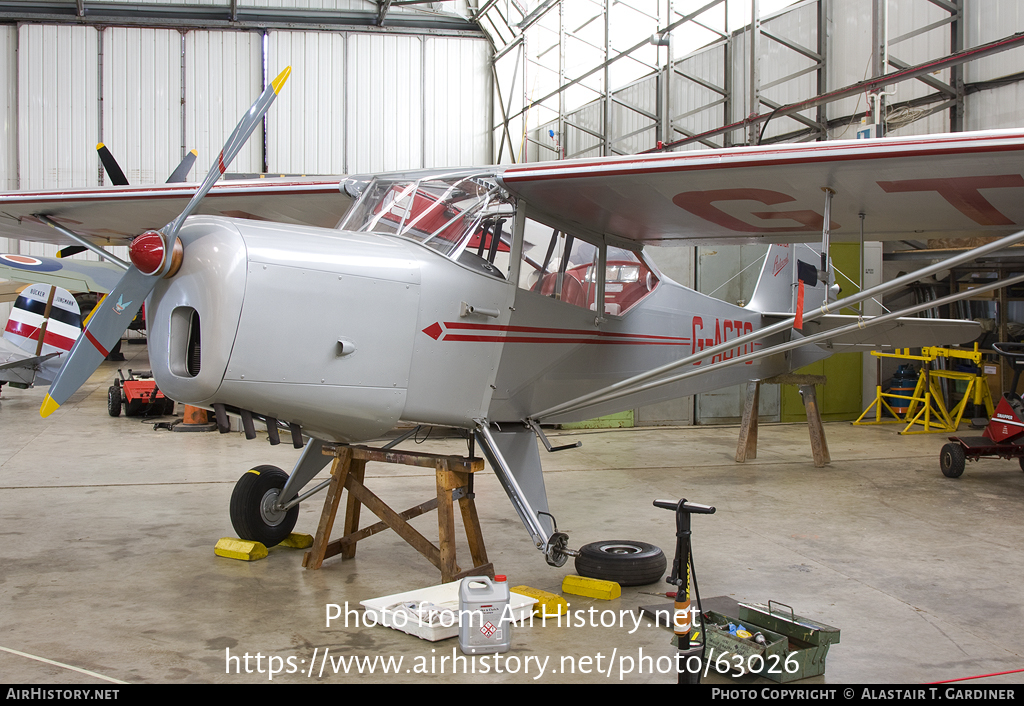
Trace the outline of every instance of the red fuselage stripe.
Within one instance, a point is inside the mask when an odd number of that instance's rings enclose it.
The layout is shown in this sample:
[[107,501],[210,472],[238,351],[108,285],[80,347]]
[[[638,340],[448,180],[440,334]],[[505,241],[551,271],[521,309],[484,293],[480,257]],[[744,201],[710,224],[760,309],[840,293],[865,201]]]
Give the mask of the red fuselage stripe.
[[593,337],[629,339],[633,341],[649,340],[664,341],[671,343],[689,343],[689,338],[640,334],[593,331],[585,331],[570,329],[521,326],[510,326],[491,324],[478,324],[458,322],[444,322],[445,329],[454,330],[468,330],[484,332],[523,333],[535,333],[544,334],[589,336]]
[[446,341],[469,342],[531,343],[559,343],[582,344],[617,345],[690,345],[689,339],[681,339],[674,341],[633,340],[605,340],[580,337],[574,338],[497,336],[446,334],[440,339]]

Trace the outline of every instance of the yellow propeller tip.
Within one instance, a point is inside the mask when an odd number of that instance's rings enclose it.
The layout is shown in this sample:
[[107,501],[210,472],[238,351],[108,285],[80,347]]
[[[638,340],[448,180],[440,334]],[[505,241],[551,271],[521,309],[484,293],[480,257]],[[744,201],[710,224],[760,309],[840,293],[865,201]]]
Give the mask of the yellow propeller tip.
[[101,143],[97,143],[96,148],[98,150],[102,149],[105,146],[104,143],[100,142]]
[[48,394],[47,394],[41,406],[40,411],[41,417],[45,418],[51,415],[60,405]]
[[291,67],[287,66],[272,82],[272,86],[276,95],[278,94],[291,73]]
[[198,156],[198,153],[196,149],[192,149],[191,151],[190,149],[190,153],[195,156]]

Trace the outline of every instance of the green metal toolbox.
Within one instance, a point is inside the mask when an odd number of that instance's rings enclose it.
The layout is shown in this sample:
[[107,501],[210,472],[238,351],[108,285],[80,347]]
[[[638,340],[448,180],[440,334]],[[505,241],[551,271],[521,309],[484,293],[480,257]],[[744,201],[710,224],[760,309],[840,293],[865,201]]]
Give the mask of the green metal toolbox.
[[[823,674],[825,670],[825,661],[830,645],[839,642],[840,633],[839,629],[795,614],[790,606],[769,600],[768,605],[740,603],[737,618],[710,611],[705,613],[706,657],[711,661],[710,668],[720,670],[725,664],[781,683],[785,683]],[[738,637],[727,632],[728,623],[742,624],[748,632],[762,634],[766,641],[760,645],[751,638]]]

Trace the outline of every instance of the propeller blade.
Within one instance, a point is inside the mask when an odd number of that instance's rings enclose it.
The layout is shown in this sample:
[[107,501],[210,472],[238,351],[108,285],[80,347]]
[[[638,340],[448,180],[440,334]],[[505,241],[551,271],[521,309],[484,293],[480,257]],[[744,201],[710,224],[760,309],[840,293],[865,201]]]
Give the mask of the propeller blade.
[[57,253],[57,258],[66,258],[85,251],[88,248],[78,245],[73,246],[69,246],[62,249]]
[[41,416],[47,417],[69,398],[89,378],[123,334],[160,278],[158,275],[145,275],[132,266],[107,296],[102,304],[94,309],[87,326],[72,348],[67,360],[52,383],[40,410]]
[[114,185],[123,186],[129,185],[128,181],[116,160],[103,143],[99,143],[96,148],[105,171]]
[[48,417],[76,391],[92,374],[127,328],[161,277],[173,276],[181,262],[183,246],[177,236],[180,227],[232,161],[271,105],[290,74],[291,67],[287,67],[265,90],[237,125],[210,171],[183,212],[160,231],[148,231],[134,239],[129,249],[132,264],[102,304],[95,308],[87,326],[72,348],[66,361],[51,384],[40,410],[41,416]]
[[225,144],[220,154],[190,202],[179,216],[163,230],[168,242],[172,242],[184,221],[194,210],[224,172],[247,141],[254,128],[260,123],[290,74],[291,70],[289,65],[267,87],[238,124]]
[[185,181],[197,157],[197,151],[194,149],[188,153],[167,179],[166,183],[180,183]]

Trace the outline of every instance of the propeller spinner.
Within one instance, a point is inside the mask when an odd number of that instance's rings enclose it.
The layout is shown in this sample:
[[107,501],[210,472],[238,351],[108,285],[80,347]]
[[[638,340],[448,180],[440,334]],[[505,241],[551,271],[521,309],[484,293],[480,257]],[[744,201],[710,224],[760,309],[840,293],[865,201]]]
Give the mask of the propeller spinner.
[[134,239],[129,249],[131,266],[91,318],[88,325],[73,347],[68,358],[54,380],[40,410],[41,417],[48,417],[62,404],[89,378],[124,332],[160,278],[174,276],[183,258],[183,246],[177,235],[186,218],[191,215],[246,142],[256,125],[260,122],[289,76],[292,67],[288,67],[275,78],[241,119],[205,178],[184,210],[171,222],[158,231],[148,231]]

